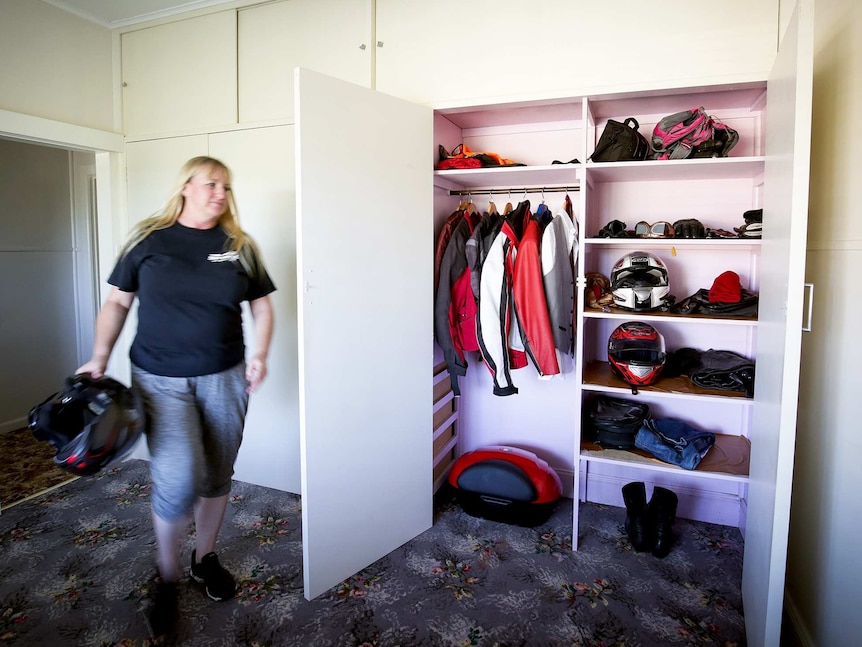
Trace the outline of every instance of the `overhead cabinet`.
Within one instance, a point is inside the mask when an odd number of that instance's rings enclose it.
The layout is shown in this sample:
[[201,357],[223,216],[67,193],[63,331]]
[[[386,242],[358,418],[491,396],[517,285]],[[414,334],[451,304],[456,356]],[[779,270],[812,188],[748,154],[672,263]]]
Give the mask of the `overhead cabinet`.
[[121,34],[122,98],[124,133],[128,136],[176,134],[181,131],[205,129],[235,125],[237,121],[237,62],[236,58],[237,30],[236,11],[227,11],[181,20]]
[[595,92],[701,85],[705,82],[738,82],[765,78],[774,59],[779,17],[779,0],[725,0],[719,10],[710,10],[675,56],[669,55],[679,34],[672,26],[692,15],[692,6],[684,0],[663,0],[646,11],[640,0],[618,0],[612,3],[564,0],[435,0],[376,0],[376,38],[377,42],[376,89],[416,102],[438,106],[485,102],[491,97],[559,97],[588,89]]
[[[569,95],[574,91],[618,91],[624,82],[631,90],[720,82],[740,82],[763,78],[774,57],[778,25],[779,0],[728,0],[698,27],[697,36],[679,56],[669,57],[667,43],[652,47],[649,40],[667,38],[661,30],[665,20],[655,15],[655,24],[630,18],[643,12],[638,0],[623,0],[612,5],[564,0],[474,0],[468,3],[446,0],[431,3],[420,0],[280,0],[127,30],[120,38],[124,134],[135,138],[183,134],[185,130],[224,129],[236,124],[293,123],[292,69],[300,66],[424,105],[462,105],[499,97],[552,97]],[[688,15],[692,7],[682,0],[663,0],[665,15]],[[597,65],[583,65],[600,51],[602,55]]]
[[299,66],[367,87],[371,87],[374,44],[372,40],[373,22],[372,3],[368,0],[328,0],[324,3],[314,0],[286,0],[247,7],[238,11],[238,92],[239,122],[246,123],[276,120],[290,123],[294,122],[293,69]]
[[311,0],[284,0],[199,16],[129,31],[121,35],[122,93],[124,134],[136,139],[233,128],[238,124],[262,126],[294,123],[293,69],[301,66],[370,88],[373,75],[373,13],[371,0],[328,0],[325,4]]

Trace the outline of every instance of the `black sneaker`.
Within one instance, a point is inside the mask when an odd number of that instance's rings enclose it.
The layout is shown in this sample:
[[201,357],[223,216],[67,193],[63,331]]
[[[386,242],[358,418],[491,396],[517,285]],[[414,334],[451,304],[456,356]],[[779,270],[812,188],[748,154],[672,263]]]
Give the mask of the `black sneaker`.
[[147,618],[151,634],[154,638],[170,632],[175,625],[178,615],[177,607],[178,593],[177,583],[159,581],[156,586],[153,602]]
[[215,553],[211,552],[203,556],[200,562],[196,562],[196,551],[193,550],[190,574],[194,580],[205,585],[207,596],[216,601],[226,600],[234,597],[236,593],[236,583],[234,577],[225,569],[221,566]]

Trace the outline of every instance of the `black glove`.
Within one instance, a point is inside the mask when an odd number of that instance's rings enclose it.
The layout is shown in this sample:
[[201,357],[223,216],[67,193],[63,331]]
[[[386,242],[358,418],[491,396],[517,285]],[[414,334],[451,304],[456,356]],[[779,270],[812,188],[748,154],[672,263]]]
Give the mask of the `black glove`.
[[762,223],[762,209],[752,209],[744,212],[743,217],[746,224],[757,223]]
[[598,232],[597,237],[602,238],[624,238],[628,237],[628,233],[626,229],[626,223],[619,220],[613,220],[608,223]]
[[752,222],[740,227],[734,227],[734,230],[740,238],[750,238],[757,239],[761,238],[762,227],[762,223],[756,222]]
[[706,229],[706,237],[712,239],[725,239],[738,238],[738,235],[736,233],[728,231],[724,229]]
[[700,239],[706,237],[706,231],[703,224],[699,220],[693,219],[682,219],[673,223],[673,226],[676,238],[689,239]]

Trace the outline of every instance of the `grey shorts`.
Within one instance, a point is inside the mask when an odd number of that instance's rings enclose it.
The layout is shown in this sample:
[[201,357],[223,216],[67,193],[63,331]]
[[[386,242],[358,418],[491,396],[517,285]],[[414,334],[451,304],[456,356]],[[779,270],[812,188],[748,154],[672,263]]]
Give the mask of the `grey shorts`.
[[197,497],[220,497],[230,492],[234,464],[241,444],[248,400],[245,364],[241,363],[220,373],[194,377],[168,377],[151,374],[136,366],[132,365],[132,386],[141,396],[147,412],[147,441],[151,459],[150,471],[153,485],[152,502],[153,511],[160,518],[170,521],[190,515]]

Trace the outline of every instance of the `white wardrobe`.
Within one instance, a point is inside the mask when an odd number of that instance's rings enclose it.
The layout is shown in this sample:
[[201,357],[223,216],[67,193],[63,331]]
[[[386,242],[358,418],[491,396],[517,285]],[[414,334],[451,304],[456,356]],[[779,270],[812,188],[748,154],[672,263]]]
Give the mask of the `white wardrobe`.
[[[681,513],[704,518],[721,509],[721,522],[742,527],[746,535],[744,596],[748,638],[751,645],[777,645],[780,625],[795,420],[806,218],[811,75],[811,17],[796,15],[769,82],[656,89],[638,93],[551,97],[539,102],[451,106],[435,111],[305,70],[296,72],[295,125],[249,125],[178,137],[145,137],[127,142],[128,206],[136,219],[158,208],[183,161],[198,153],[220,157],[232,168],[242,224],[259,242],[276,284],[276,329],[269,380],[254,398],[235,478],[302,494],[305,592],[311,599],[426,529],[432,522],[432,406],[434,351],[432,324],[433,243],[436,229],[467,189],[479,205],[487,188],[546,188],[545,201],[554,211],[568,189],[580,224],[578,275],[603,268],[624,251],[622,245],[586,239],[620,210],[630,210],[622,220],[675,220],[674,213],[658,212],[668,192],[678,197],[679,214],[698,215],[724,229],[737,223],[744,208],[764,207],[765,237],[760,244],[685,243],[662,249],[679,277],[678,297],[703,287],[723,269],[736,269],[761,296],[759,321],[734,323],[676,320],[666,323],[670,346],[710,339],[757,357],[756,398],[746,401],[655,392],[645,396],[668,414],[702,408],[722,435],[751,442],[749,474],[680,475],[653,465],[624,460],[607,461],[580,448],[580,415],[585,398],[620,387],[591,379],[581,368],[604,361],[602,346],[622,315],[587,313],[578,281],[575,371],[546,383],[515,373],[520,394],[507,398],[491,397],[487,370],[473,358],[460,398],[460,452],[488,443],[514,444],[540,453],[565,478],[568,494],[578,499],[612,497],[622,479],[686,484]],[[638,116],[645,131],[679,102],[702,101],[708,110],[738,126],[745,139],[731,159],[636,164],[586,164],[606,120]],[[439,143],[450,148],[462,142],[525,162],[528,167],[445,174],[432,172]],[[630,208],[642,194],[643,216]],[[581,164],[551,165],[577,157]],[[717,190],[727,201],[711,200]]]

